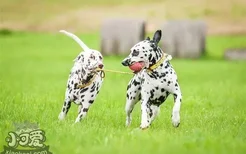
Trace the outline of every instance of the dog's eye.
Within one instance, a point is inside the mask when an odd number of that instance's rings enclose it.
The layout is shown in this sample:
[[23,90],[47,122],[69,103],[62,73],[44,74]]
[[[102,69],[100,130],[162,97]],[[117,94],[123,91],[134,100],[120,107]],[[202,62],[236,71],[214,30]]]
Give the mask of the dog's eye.
[[99,59],[102,60],[102,56],[99,56]]
[[135,50],[133,50],[132,56],[138,56],[139,55],[139,51]]
[[92,53],[90,56],[91,59],[95,59],[95,57]]

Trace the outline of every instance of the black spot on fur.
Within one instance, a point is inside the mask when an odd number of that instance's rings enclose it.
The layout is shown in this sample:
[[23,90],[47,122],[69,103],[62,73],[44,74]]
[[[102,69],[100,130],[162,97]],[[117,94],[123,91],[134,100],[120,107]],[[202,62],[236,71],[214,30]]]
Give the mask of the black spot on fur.
[[176,99],[177,98],[177,94],[172,94],[174,95],[174,99]]
[[157,79],[158,75],[153,72],[149,74],[148,75],[152,78]]
[[161,73],[159,77],[161,78],[166,76],[166,74],[165,73]]
[[89,103],[92,104],[93,104],[94,100],[89,100]]
[[167,98],[163,96],[161,96],[160,95],[159,100],[161,103],[165,101],[164,100]]
[[88,108],[84,108],[83,111],[84,112],[88,112]]
[[99,85],[96,89],[96,91],[100,92],[99,91]]
[[74,100],[78,99],[77,98],[77,96],[73,95]]
[[68,103],[67,105],[66,112],[66,114],[71,106],[71,103]]
[[150,92],[150,98],[148,99],[153,99],[154,97],[154,92],[156,92],[152,89]]
[[88,88],[85,88],[81,89],[80,93],[82,93],[88,90]]
[[136,81],[137,80],[133,80],[132,84],[135,86],[139,85],[141,83]]
[[79,83],[75,83],[74,87],[77,88],[78,84]]
[[92,87],[90,91],[91,93],[95,91],[95,87],[93,89]]
[[130,89],[132,84],[130,84],[127,86],[127,90]]
[[86,72],[82,67],[82,74],[85,74]]
[[94,82],[91,88],[91,89],[95,89],[96,86]]

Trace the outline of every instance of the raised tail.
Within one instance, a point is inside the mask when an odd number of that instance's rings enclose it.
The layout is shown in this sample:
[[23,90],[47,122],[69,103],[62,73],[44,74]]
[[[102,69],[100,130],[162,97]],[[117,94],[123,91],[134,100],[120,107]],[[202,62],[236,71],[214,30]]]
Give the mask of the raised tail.
[[88,46],[86,45],[75,35],[71,33],[64,30],[60,30],[59,32],[63,33],[72,38],[77,42],[84,51],[90,51],[90,48],[86,47]]

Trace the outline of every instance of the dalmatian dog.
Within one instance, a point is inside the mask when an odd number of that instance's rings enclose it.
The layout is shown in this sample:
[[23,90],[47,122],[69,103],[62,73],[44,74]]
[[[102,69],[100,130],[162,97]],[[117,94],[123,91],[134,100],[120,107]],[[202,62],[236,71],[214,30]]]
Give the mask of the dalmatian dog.
[[65,94],[65,98],[63,106],[58,118],[62,121],[66,116],[70,108],[72,102],[73,102],[78,105],[79,105],[78,112],[79,112],[77,117],[75,123],[80,122],[86,115],[91,105],[92,105],[96,98],[97,94],[98,94],[102,84],[103,80],[102,72],[99,72],[95,70],[99,68],[103,69],[104,65],[103,64],[103,57],[101,53],[99,51],[88,48],[77,36],[71,33],[64,30],[60,30],[60,32],[70,37],[76,41],[84,51],[83,51],[75,58],[73,67],[72,68],[70,72],[68,80]]
[[181,90],[178,81],[177,76],[172,66],[169,61],[172,59],[171,55],[164,53],[158,45],[161,38],[161,30],[157,30],[154,35],[152,41],[148,36],[146,40],[144,40],[138,43],[132,47],[129,56],[125,58],[122,62],[123,66],[128,66],[130,67],[135,64],[138,63],[142,64],[142,69],[134,72],[135,74],[133,78],[130,81],[127,87],[127,94],[125,110],[127,115],[126,120],[126,126],[129,126],[131,122],[131,113],[134,109],[134,105],[141,99],[141,123],[140,128],[145,129],[149,127],[154,120],[158,114],[161,105],[167,98],[171,93],[174,97],[174,104],[172,112],[172,123],[174,127],[178,127],[180,123],[180,110],[182,98]]

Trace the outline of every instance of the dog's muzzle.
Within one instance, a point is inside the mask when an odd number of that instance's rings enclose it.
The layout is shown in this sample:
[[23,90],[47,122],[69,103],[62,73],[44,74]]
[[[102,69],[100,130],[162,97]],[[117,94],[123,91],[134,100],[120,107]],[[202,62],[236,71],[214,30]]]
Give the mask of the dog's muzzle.
[[130,59],[125,59],[122,61],[122,65],[125,66],[129,66],[130,64]]

